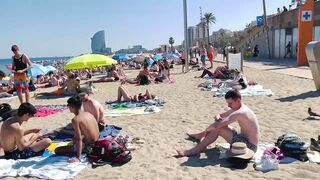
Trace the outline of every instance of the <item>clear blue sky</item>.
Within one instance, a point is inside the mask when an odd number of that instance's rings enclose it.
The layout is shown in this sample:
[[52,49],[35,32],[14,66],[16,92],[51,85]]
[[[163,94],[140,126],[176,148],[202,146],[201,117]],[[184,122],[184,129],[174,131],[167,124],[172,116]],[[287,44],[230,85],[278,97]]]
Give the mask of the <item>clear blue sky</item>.
[[[149,49],[157,47],[161,44],[167,43],[170,36],[174,37],[177,44],[181,44],[184,36],[183,23],[183,0],[0,0],[0,58],[8,58],[12,55],[10,48],[12,44],[18,44],[22,52],[27,54],[31,57],[76,55],[84,53],[90,53],[90,39],[95,32],[101,30],[105,30],[106,34],[106,42],[108,47],[112,47],[112,50],[116,50],[130,46],[140,44]],[[244,28],[246,24],[254,20],[256,16],[262,14],[262,0],[188,0],[188,26],[196,25],[199,21],[200,14],[199,7],[202,6],[203,12],[213,12],[217,20],[210,31],[224,28],[235,30],[239,30]],[[267,4],[267,14],[275,13],[277,8],[284,5],[288,6],[291,0],[266,0]]]

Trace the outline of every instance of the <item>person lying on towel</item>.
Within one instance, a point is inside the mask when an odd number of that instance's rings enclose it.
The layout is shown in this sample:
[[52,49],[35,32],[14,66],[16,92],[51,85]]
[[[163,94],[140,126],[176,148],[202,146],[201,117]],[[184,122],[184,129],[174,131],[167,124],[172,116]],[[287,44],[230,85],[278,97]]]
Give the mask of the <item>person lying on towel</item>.
[[0,141],[4,151],[4,155],[6,159],[24,159],[40,155],[51,143],[51,140],[48,138],[42,138],[42,134],[39,133],[40,129],[31,129],[25,131],[21,125],[26,122],[36,114],[36,108],[32,104],[28,103],[22,103],[19,107],[17,116],[12,117],[3,122],[0,133]]
[[123,97],[123,101],[128,102],[139,102],[144,101],[150,99],[156,99],[156,96],[151,94],[150,93],[147,89],[145,94],[140,93],[136,95],[131,95],[127,89],[123,86],[120,86],[118,89],[118,97],[116,102],[120,103]]
[[76,162],[80,162],[80,158],[82,153],[88,154],[91,149],[99,138],[99,131],[97,122],[95,118],[91,113],[82,111],[81,109],[82,103],[81,99],[79,96],[75,96],[70,98],[67,101],[70,112],[74,114],[75,116],[72,120],[72,125],[75,133],[74,136],[74,145],[72,146],[65,146],[59,147],[55,150],[55,154],[58,155],[69,155],[74,154],[77,156],[74,158],[69,159],[70,164],[71,163]]

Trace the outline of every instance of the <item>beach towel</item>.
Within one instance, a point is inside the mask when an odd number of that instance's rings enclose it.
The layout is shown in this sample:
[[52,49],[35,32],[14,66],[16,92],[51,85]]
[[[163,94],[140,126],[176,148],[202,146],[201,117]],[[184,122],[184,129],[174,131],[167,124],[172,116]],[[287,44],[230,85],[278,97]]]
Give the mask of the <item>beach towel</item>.
[[36,110],[37,108],[37,113],[33,116],[38,117],[44,117],[61,112],[67,109],[68,107],[65,105],[35,105]]
[[[56,144],[51,144],[47,149],[51,151],[52,151],[57,147],[62,145],[61,143],[67,143],[72,141],[73,140],[73,136],[72,135],[64,134],[57,132],[58,133],[48,135],[47,137],[51,139],[52,141],[58,143]],[[99,132],[100,136],[99,139],[109,136],[116,137],[120,135],[122,128],[118,126],[114,125],[106,125],[103,130]],[[63,144],[65,145],[67,144]]]
[[28,158],[30,159],[10,160],[0,159],[0,178],[7,177],[15,177],[19,176],[26,177],[35,177],[45,179],[72,179],[82,171],[88,165],[87,160],[79,163],[68,163],[69,157],[63,156],[55,156],[45,157],[37,156],[39,157]]
[[106,115],[104,116],[111,117],[127,116],[142,115],[152,114],[160,111],[160,109],[159,109],[156,111],[147,111],[145,110],[149,107],[134,107],[132,108],[126,108],[110,109],[106,110],[104,114]]
[[114,101],[107,101],[106,104],[107,104],[109,108],[113,109],[117,109],[132,108],[140,107],[155,106],[160,107],[164,106],[165,102],[160,100],[161,99],[151,99],[140,102],[128,102],[114,103]]
[[4,102],[8,100],[12,100],[18,97],[16,94],[15,96],[7,97],[0,97],[1,102],[3,99]]
[[[251,85],[244,89],[239,90],[241,96],[270,96],[274,95],[271,89],[267,89],[265,88],[261,85]],[[220,97],[225,96],[225,95],[228,91],[232,89],[233,88],[212,88],[211,91],[213,91],[215,95],[216,96]]]

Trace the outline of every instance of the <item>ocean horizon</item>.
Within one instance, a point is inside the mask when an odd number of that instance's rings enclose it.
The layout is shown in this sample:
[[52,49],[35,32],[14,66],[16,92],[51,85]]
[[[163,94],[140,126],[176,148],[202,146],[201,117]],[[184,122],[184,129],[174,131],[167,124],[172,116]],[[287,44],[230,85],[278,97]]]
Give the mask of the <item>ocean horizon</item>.
[[[51,61],[60,60],[64,60],[64,61],[69,59],[73,57],[74,56],[56,56],[52,57],[31,57],[30,59],[33,63],[41,61],[45,61],[48,62],[49,65]],[[6,73],[7,74],[11,74],[11,72],[6,69],[6,65],[10,65],[12,63],[12,59],[10,58],[6,58],[8,59],[0,59],[0,70]]]

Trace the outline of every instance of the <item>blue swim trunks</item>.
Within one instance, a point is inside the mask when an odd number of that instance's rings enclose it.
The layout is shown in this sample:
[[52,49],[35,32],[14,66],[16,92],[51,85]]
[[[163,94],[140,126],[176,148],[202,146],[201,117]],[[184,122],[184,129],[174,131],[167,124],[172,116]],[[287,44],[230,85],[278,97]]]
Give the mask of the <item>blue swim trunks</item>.
[[200,60],[202,61],[200,62],[205,62],[206,58],[206,56],[205,55],[201,55]]

